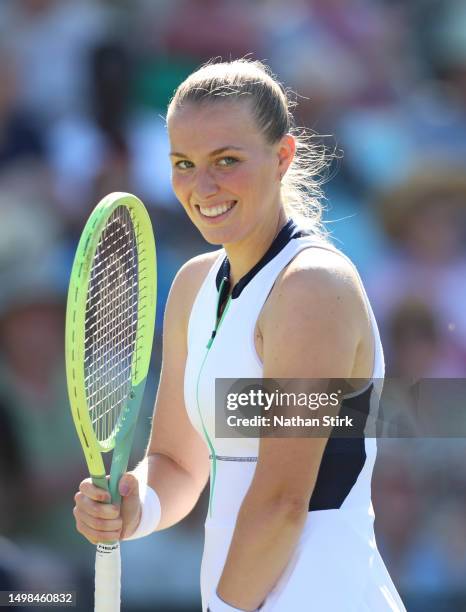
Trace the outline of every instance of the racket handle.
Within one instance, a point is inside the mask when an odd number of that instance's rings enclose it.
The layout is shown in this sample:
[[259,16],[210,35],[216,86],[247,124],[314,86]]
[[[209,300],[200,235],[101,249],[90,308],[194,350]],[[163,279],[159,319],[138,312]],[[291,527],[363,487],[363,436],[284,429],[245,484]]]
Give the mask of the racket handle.
[[107,544],[99,543],[97,546],[95,568],[95,603],[94,612],[120,612],[120,591],[121,569],[120,546],[119,542]]

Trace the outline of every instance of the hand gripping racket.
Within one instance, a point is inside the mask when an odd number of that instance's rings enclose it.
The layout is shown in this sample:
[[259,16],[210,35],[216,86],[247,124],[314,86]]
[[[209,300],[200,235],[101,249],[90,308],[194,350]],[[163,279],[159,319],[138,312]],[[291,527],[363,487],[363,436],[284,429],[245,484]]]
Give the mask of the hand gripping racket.
[[[129,193],[112,193],[103,199],[92,212],[80,239],[72,269],[68,294],[66,320],[66,366],[68,390],[73,418],[93,483],[110,492],[113,503],[119,503],[118,483],[127,466],[138,413],[147,377],[154,332],[156,297],[156,267],[155,244],[149,216],[141,201]],[[120,608],[120,576],[121,568],[119,542],[97,545],[95,572],[95,612],[118,612]],[[114,450],[108,484],[102,454]]]

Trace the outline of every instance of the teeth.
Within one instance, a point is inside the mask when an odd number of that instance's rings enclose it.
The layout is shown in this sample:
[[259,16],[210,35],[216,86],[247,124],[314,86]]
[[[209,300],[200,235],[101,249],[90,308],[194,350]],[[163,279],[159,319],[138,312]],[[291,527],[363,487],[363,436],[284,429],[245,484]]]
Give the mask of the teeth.
[[225,213],[229,210],[234,206],[234,201],[229,203],[223,204],[218,206],[206,208],[200,207],[201,213],[205,216],[211,217],[215,217]]

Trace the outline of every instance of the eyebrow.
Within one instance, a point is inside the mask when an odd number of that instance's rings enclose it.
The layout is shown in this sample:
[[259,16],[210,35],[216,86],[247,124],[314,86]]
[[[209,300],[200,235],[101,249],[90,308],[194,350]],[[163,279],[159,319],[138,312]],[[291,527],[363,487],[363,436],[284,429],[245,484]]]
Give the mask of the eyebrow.
[[[234,150],[236,151],[240,151],[245,150],[241,147],[240,147],[232,145],[227,145],[229,146],[222,147],[213,151],[209,153],[209,156],[212,157],[220,154],[226,151]],[[187,158],[188,156],[182,153],[178,152],[170,152],[170,156],[173,157]]]

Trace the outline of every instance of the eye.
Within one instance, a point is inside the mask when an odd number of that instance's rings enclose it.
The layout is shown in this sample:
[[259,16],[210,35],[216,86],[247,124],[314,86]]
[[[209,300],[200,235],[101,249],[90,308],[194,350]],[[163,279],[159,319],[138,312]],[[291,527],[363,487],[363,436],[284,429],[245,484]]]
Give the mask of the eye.
[[175,163],[175,167],[181,170],[184,170],[192,168],[194,166],[193,163],[187,160],[181,160]]
[[234,165],[240,161],[236,158],[231,156],[225,156],[218,160],[217,164],[222,167],[229,167]]

